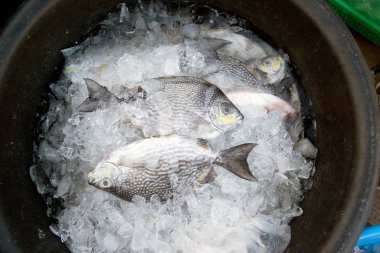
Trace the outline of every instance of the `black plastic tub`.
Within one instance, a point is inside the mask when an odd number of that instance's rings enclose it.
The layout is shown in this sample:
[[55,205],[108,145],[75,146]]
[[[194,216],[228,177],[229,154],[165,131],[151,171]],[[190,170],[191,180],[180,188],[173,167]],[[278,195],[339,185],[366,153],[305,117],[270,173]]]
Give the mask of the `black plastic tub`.
[[[368,70],[355,42],[345,26],[322,0],[254,0],[205,0],[200,2],[236,13],[256,25],[288,53],[301,77],[301,81],[312,101],[317,123],[317,145],[319,153],[313,187],[302,203],[304,214],[292,222],[292,240],[286,252],[350,252],[361,230],[365,225],[378,177],[377,170],[379,160],[378,149],[378,112],[374,92]],[[71,45],[89,31],[113,9],[121,0],[30,0],[22,7],[7,26],[0,38],[0,248],[2,252],[66,252],[67,250],[58,238],[49,231],[45,204],[28,176],[28,169],[33,161],[33,136],[37,123],[36,115],[43,93],[62,57],[59,50]]]

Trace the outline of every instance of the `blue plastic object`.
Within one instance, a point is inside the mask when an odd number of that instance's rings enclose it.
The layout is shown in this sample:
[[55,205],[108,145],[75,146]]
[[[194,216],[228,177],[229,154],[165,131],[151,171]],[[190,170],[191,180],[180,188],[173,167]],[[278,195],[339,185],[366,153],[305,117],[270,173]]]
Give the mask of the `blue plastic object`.
[[372,253],[376,253],[380,252],[380,225],[374,225],[376,226],[371,226],[367,227],[363,230],[359,239],[355,247],[355,251],[358,252]]

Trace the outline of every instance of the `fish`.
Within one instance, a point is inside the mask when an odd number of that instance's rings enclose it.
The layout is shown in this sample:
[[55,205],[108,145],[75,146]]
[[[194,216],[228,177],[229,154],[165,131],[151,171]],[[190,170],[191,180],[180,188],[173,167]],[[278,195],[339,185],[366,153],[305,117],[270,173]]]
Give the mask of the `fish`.
[[258,62],[247,64],[228,56],[218,55],[218,59],[221,65],[219,72],[224,73],[252,88],[258,93],[267,93],[281,98],[286,101],[290,101],[291,86],[294,82],[293,77],[286,77],[286,73],[285,62],[281,56],[271,56],[265,57]]
[[163,201],[171,198],[175,192],[186,186],[191,186],[195,183],[207,183],[213,171],[213,166],[218,165],[246,180],[252,181],[256,180],[249,169],[247,161],[247,157],[256,144],[252,143],[248,143],[233,147],[229,149],[218,152],[213,151],[207,141],[200,139],[195,139],[174,135],[171,136],[155,137],[139,140],[125,146],[123,146],[113,152],[105,159],[96,165],[94,170],[90,171],[88,175],[88,184],[112,194],[124,200],[130,201],[136,195],[142,196],[148,200],[155,194]]
[[141,108],[147,111],[147,116],[140,120],[140,123],[135,121],[135,125],[142,126],[145,137],[173,134],[177,134],[185,136],[192,136],[199,133],[202,138],[212,137],[222,132],[230,131],[242,123],[244,117],[241,113],[227,97],[223,93],[218,87],[202,79],[193,77],[162,77],[140,83],[143,89],[147,91],[148,95]]
[[267,90],[265,86],[265,73],[260,70],[253,68],[249,69],[247,65],[236,59],[232,57],[219,54],[218,53],[217,57],[221,65],[220,72],[226,73],[226,74],[235,78],[242,82],[262,89]]
[[294,108],[286,101],[278,97],[271,94],[265,93],[261,93],[252,88],[242,88],[229,91],[225,93],[228,98],[238,107],[262,107],[270,111],[279,111],[281,114],[283,120],[287,122],[292,122],[298,118],[299,112]]
[[226,73],[238,79],[243,82],[266,89],[271,89],[268,87],[274,87],[285,78],[286,74],[286,65],[284,59],[280,56],[268,56],[261,59],[256,63],[258,61],[253,61],[247,64],[245,64],[234,58],[229,56],[222,55],[218,55],[218,59],[221,64],[221,71]]
[[224,55],[232,57],[242,62],[248,62],[258,58],[263,58],[267,56],[266,50],[262,44],[254,41],[250,39],[243,35],[236,33],[225,28],[211,28],[207,27],[201,29],[200,35],[204,37],[209,38],[225,40],[230,42],[217,50],[218,53]]
[[[146,80],[139,83],[140,91],[135,87],[127,90],[136,92],[128,95],[128,99],[123,100],[110,93],[107,89],[93,80],[85,79],[86,85],[90,85],[89,89],[89,98],[80,105],[77,109],[86,112],[100,108],[98,104],[100,101],[105,105],[109,98],[115,98],[118,103],[122,102],[129,103],[124,118],[129,118],[132,123],[136,126],[142,128],[145,137],[158,136],[173,134],[177,134],[185,136],[192,136],[196,133],[200,133],[199,137],[203,138],[212,137],[222,132],[229,131],[233,129],[242,123],[244,117],[238,109],[224,94],[220,89],[211,83],[199,78],[182,76],[177,76],[173,77],[162,77]],[[131,103],[137,99],[137,103]],[[95,90],[93,86],[97,87]]]

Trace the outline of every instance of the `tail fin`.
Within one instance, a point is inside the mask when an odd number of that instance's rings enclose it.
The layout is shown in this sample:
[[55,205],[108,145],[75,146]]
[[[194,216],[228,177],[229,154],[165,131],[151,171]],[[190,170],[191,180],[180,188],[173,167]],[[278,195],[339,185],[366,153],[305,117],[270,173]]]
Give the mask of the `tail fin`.
[[102,102],[104,103],[108,103],[110,102],[112,98],[114,98],[118,101],[120,100],[114,95],[105,87],[93,80],[88,78],[84,78],[84,80],[88,90],[89,96],[84,102],[77,107],[77,110],[81,112],[91,112],[97,109],[101,106]]
[[256,179],[251,173],[247,162],[247,158],[252,149],[256,146],[256,144],[250,143],[246,143],[226,150],[220,151],[217,158],[215,163],[223,167],[229,171],[242,178],[251,181],[255,181]]

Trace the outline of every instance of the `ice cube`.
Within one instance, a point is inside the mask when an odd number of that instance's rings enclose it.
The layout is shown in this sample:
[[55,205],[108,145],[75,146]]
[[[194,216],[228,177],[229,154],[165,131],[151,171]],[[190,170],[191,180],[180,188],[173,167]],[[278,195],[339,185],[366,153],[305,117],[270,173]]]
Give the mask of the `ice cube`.
[[117,67],[118,65],[117,72],[118,76],[121,80],[123,82],[139,81],[142,80],[144,73],[144,69],[148,68],[147,67],[151,68],[154,66],[150,65],[150,67],[148,61],[146,66],[142,65],[145,64],[140,60],[138,56],[130,55],[131,54],[126,54],[120,58],[117,62]]
[[182,27],[182,34],[186,37],[190,38],[191,39],[196,39],[199,35],[200,32],[199,25],[191,23],[192,24],[187,24]]
[[92,252],[97,246],[95,238],[93,232],[93,230],[89,229],[83,229],[79,234],[75,235],[74,239],[73,240],[73,247],[74,247],[80,251],[83,252]]
[[58,187],[56,191],[54,196],[56,197],[60,197],[66,194],[69,190],[72,183],[72,181],[70,177],[68,176],[64,176],[61,181],[58,183]]
[[160,240],[155,239],[150,241],[149,240],[149,245],[152,250],[157,253],[168,253],[172,252],[172,248],[171,247],[167,242]]
[[111,233],[107,233],[104,238],[103,242],[103,246],[105,250],[109,252],[113,252],[117,250],[119,247],[119,242],[117,238],[112,234]]
[[32,165],[29,169],[29,174],[31,179],[36,185],[38,193],[43,194],[54,191],[53,190],[51,186],[50,186],[48,177],[40,166],[36,165]]
[[179,65],[179,61],[178,57],[167,57],[164,63],[164,74],[168,76],[175,75],[179,73],[180,71]]
[[131,250],[136,250],[136,251],[145,249],[149,247],[148,243],[149,243],[146,237],[147,232],[144,225],[145,225],[144,218],[140,215],[138,215],[135,220],[133,236],[131,244]]
[[200,73],[202,72],[206,65],[205,58],[203,54],[196,49],[195,49],[191,47],[186,47],[180,51],[179,66],[181,71],[187,73],[193,74]]
[[308,138],[304,138],[300,140],[293,146],[294,150],[300,153],[304,156],[308,158],[316,158],[318,151],[316,147],[312,144]]
[[122,226],[118,229],[118,233],[122,238],[126,239],[124,238],[131,238],[133,235],[134,228],[133,227],[130,223],[126,222],[120,225]]
[[60,147],[58,151],[59,153],[60,154],[67,159],[73,159],[74,157],[74,152],[75,152],[73,148],[68,146],[64,146],[64,145]]

